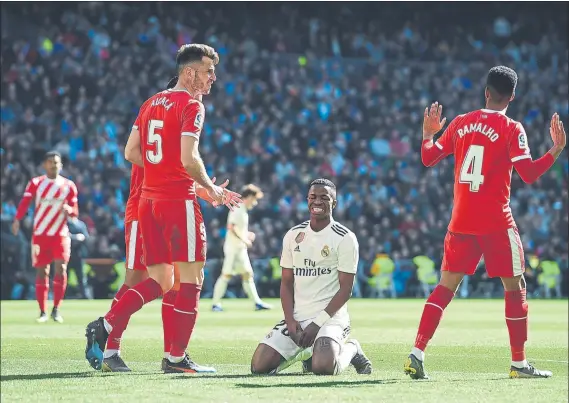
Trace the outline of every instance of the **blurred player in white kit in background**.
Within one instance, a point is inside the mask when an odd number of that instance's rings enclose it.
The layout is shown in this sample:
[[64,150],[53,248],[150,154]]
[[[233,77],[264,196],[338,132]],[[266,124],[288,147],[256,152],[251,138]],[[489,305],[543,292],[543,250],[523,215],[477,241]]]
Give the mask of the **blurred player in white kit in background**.
[[226,292],[228,284],[234,274],[239,274],[242,279],[242,285],[244,290],[248,297],[254,301],[256,310],[262,310],[271,309],[270,305],[265,303],[259,298],[254,281],[253,270],[247,251],[251,247],[256,235],[248,230],[249,216],[248,212],[255,207],[263,196],[261,189],[253,184],[249,184],[242,189],[242,197],[243,203],[234,210],[229,212],[227,222],[227,233],[224,245],[224,260],[221,274],[217,280],[214,289],[212,310],[216,312],[224,311],[221,305],[221,300]]

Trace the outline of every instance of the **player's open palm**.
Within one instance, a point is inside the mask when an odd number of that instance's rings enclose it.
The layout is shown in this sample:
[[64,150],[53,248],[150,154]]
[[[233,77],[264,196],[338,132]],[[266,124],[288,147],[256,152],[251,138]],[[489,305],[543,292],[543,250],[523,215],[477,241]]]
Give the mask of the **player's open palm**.
[[561,150],[565,148],[566,144],[566,134],[564,128],[563,123],[556,112],[552,117],[550,127],[550,133],[554,146],[558,147]]
[[442,115],[442,111],[443,107],[436,102],[429,107],[425,108],[424,114],[423,129],[423,140],[431,140],[434,136],[436,134],[441,131],[445,124],[446,118],[441,119]]

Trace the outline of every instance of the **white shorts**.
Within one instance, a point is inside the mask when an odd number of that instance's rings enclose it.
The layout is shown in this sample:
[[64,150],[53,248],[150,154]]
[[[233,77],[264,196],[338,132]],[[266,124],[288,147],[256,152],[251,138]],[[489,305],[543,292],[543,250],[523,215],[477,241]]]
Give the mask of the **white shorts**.
[[234,273],[238,274],[249,273],[253,272],[252,266],[250,260],[248,256],[247,249],[243,248],[236,249],[224,248],[224,259],[222,269],[222,275],[232,276]]
[[[275,350],[286,360],[293,358],[303,349],[296,345],[293,340],[289,337],[287,327],[284,320],[277,324],[261,342],[269,346]],[[315,339],[326,337],[330,338],[342,345],[347,339],[350,333],[350,324],[349,320],[340,320],[335,318],[331,318],[320,329]],[[303,330],[311,323],[313,319],[309,319],[299,322]]]

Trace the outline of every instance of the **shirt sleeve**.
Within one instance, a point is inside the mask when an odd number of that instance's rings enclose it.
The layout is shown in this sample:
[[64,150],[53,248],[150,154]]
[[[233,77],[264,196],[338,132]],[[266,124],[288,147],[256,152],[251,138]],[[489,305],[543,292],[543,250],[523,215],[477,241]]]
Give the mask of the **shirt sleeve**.
[[443,133],[441,137],[434,143],[437,148],[443,152],[445,156],[449,155],[454,153],[455,142],[454,141],[457,127],[461,116],[458,116],[452,121]]
[[280,264],[281,268],[285,268],[292,269],[293,267],[293,259],[292,254],[291,239],[293,234],[292,231],[288,231],[283,240],[282,254],[281,255]]
[[338,246],[338,271],[354,274],[357,272],[358,263],[359,261],[359,245],[356,237],[354,233],[349,232],[342,240]]
[[522,124],[518,122],[511,133],[509,139],[509,156],[512,163],[514,163],[517,161],[525,159],[531,159],[531,155],[526,133],[524,128]]
[[196,100],[193,100],[187,104],[182,112],[182,136],[190,136],[199,139],[202,129],[205,117],[205,109],[202,103]]
[[233,211],[230,211],[228,215],[227,223],[230,224],[238,226],[242,225],[244,220],[243,213],[242,209],[240,208]]
[[31,201],[36,196],[38,181],[37,177],[29,181],[26,187],[22,198],[18,206],[15,218],[20,221],[26,214]]
[[78,193],[76,185],[72,182],[70,181],[69,185],[70,187],[70,191],[67,197],[67,203],[72,209],[72,211],[70,215],[72,217],[77,217],[78,215]]

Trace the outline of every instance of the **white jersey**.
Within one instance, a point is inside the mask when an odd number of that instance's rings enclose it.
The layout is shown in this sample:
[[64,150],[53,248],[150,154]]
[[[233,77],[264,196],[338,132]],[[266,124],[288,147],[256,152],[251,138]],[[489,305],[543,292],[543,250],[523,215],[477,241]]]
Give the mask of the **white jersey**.
[[[283,249],[280,264],[283,270],[290,269],[294,270],[294,320],[301,321],[314,318],[325,308],[340,288],[337,272],[356,273],[359,257],[359,248],[357,239],[354,233],[342,225],[332,220],[330,224],[319,232],[315,232],[311,229],[308,221],[294,227],[288,231],[283,240]],[[334,317],[340,319],[348,319],[347,303],[337,311]]]
[[[247,208],[243,203],[240,206],[229,212],[227,222],[228,225],[233,225],[235,230],[243,239],[247,239],[248,235],[248,227],[249,217]],[[232,231],[228,230],[225,240],[224,249],[246,249],[245,243],[236,236]]]

